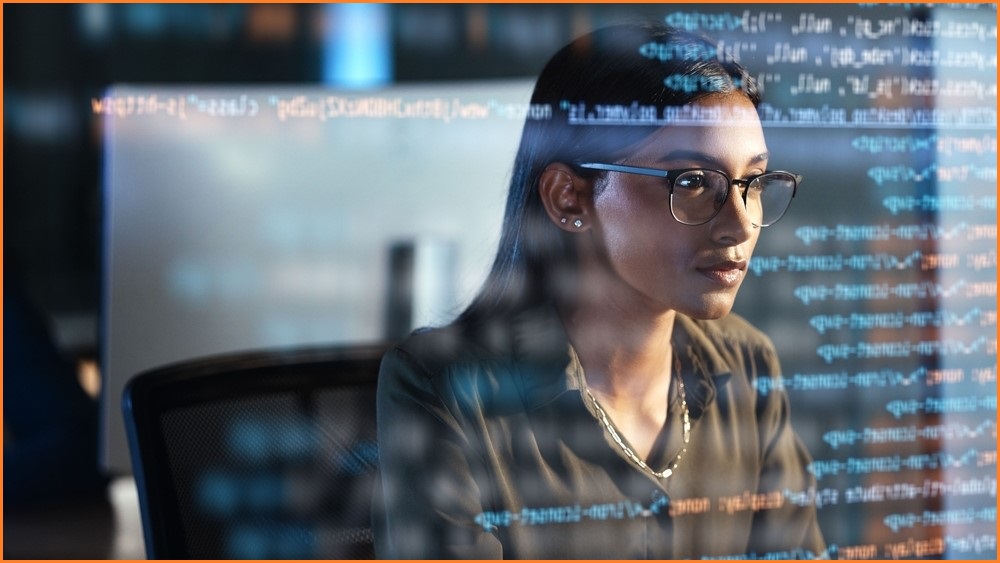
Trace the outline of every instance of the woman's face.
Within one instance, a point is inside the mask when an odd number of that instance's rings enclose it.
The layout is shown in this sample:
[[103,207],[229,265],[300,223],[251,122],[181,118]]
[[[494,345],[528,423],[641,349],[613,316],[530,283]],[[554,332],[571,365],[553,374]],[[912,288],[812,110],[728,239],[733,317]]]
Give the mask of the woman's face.
[[[719,318],[730,312],[760,233],[751,221],[737,187],[733,186],[719,213],[705,224],[694,226],[679,223],[671,214],[669,185],[665,179],[621,172],[607,172],[603,189],[595,196],[591,231],[602,274],[603,282],[594,287],[621,308],[638,307],[644,310],[674,310],[699,319]],[[761,126],[751,103],[742,95],[713,95],[694,103],[697,108],[720,110],[722,119],[695,125],[667,125],[637,145],[618,163],[667,170],[686,168],[710,168],[725,172],[735,180],[764,172],[768,156]]]

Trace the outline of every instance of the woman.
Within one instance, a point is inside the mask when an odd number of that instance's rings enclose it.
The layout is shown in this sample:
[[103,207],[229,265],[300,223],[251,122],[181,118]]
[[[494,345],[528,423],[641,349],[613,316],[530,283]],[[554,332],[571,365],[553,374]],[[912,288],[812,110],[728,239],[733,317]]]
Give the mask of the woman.
[[713,44],[667,27],[624,25],[599,30],[573,42],[551,58],[537,82],[531,103],[551,105],[555,117],[526,123],[515,162],[498,255],[482,291],[464,313],[448,327],[415,333],[384,357],[378,394],[381,485],[375,498],[376,555],[391,558],[685,558],[717,556],[821,556],[824,550],[813,507],[793,504],[785,494],[806,492],[814,483],[806,469],[809,457],[790,428],[787,398],[780,393],[756,394],[755,379],[780,376],[775,349],[766,337],[730,311],[761,229],[780,218],[795,192],[799,177],[788,173],[765,173],[769,157],[755,109],[760,97],[752,77],[736,63],[720,62]]

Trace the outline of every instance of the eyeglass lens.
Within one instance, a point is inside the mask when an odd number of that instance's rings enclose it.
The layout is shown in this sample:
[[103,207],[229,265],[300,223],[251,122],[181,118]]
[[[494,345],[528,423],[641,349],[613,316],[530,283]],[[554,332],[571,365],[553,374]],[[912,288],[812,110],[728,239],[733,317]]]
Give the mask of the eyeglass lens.
[[[673,184],[671,199],[671,210],[677,220],[683,223],[695,225],[704,223],[712,219],[724,205],[727,198],[731,180],[721,173],[711,170],[697,170],[686,172],[677,177]],[[795,179],[790,174],[775,172],[756,177],[747,185],[738,185],[749,215],[752,221],[759,226],[768,226],[779,220],[788,207],[793,196],[795,188]]]

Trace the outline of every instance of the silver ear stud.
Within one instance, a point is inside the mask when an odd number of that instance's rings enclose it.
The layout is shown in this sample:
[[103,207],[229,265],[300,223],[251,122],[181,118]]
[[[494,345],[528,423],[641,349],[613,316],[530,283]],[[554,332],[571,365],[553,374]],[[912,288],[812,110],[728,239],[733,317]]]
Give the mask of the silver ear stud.
[[576,228],[580,228],[584,225],[583,224],[582,220],[578,218],[573,223],[573,224]]
[[559,221],[563,224],[565,224],[567,223],[567,219],[568,218],[564,217]]

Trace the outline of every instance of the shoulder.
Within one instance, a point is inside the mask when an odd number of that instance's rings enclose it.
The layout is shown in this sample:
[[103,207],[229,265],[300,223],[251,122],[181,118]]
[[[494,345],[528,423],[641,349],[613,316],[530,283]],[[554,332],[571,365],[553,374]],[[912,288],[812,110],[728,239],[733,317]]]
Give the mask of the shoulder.
[[408,365],[420,372],[425,377],[429,378],[446,371],[452,367],[494,360],[499,357],[495,351],[491,351],[471,337],[469,332],[455,324],[442,327],[419,329],[390,349],[383,360],[383,367],[404,364]]
[[551,307],[537,307],[479,322],[465,322],[457,321],[442,327],[417,330],[391,350],[390,355],[414,363],[430,374],[436,374],[457,367],[480,366],[516,366],[523,368],[538,366],[564,368],[567,362],[567,348],[568,340],[559,318]]
[[512,320],[499,320],[492,324],[471,327],[458,323],[438,328],[418,330],[388,351],[383,360],[378,385],[388,393],[399,392],[422,395],[427,399],[436,396],[446,404],[455,406],[472,405],[486,412],[497,414],[521,408],[542,396],[549,397],[557,394],[566,387],[565,369],[569,363],[568,342],[555,317],[543,314],[535,315],[524,314]]
[[388,351],[383,359],[379,377],[379,395],[416,398],[426,404],[439,404],[454,412],[462,411],[471,408],[479,410],[498,403],[508,404],[517,397],[517,368],[509,353],[491,348],[469,331],[457,324],[442,327],[418,330]]

